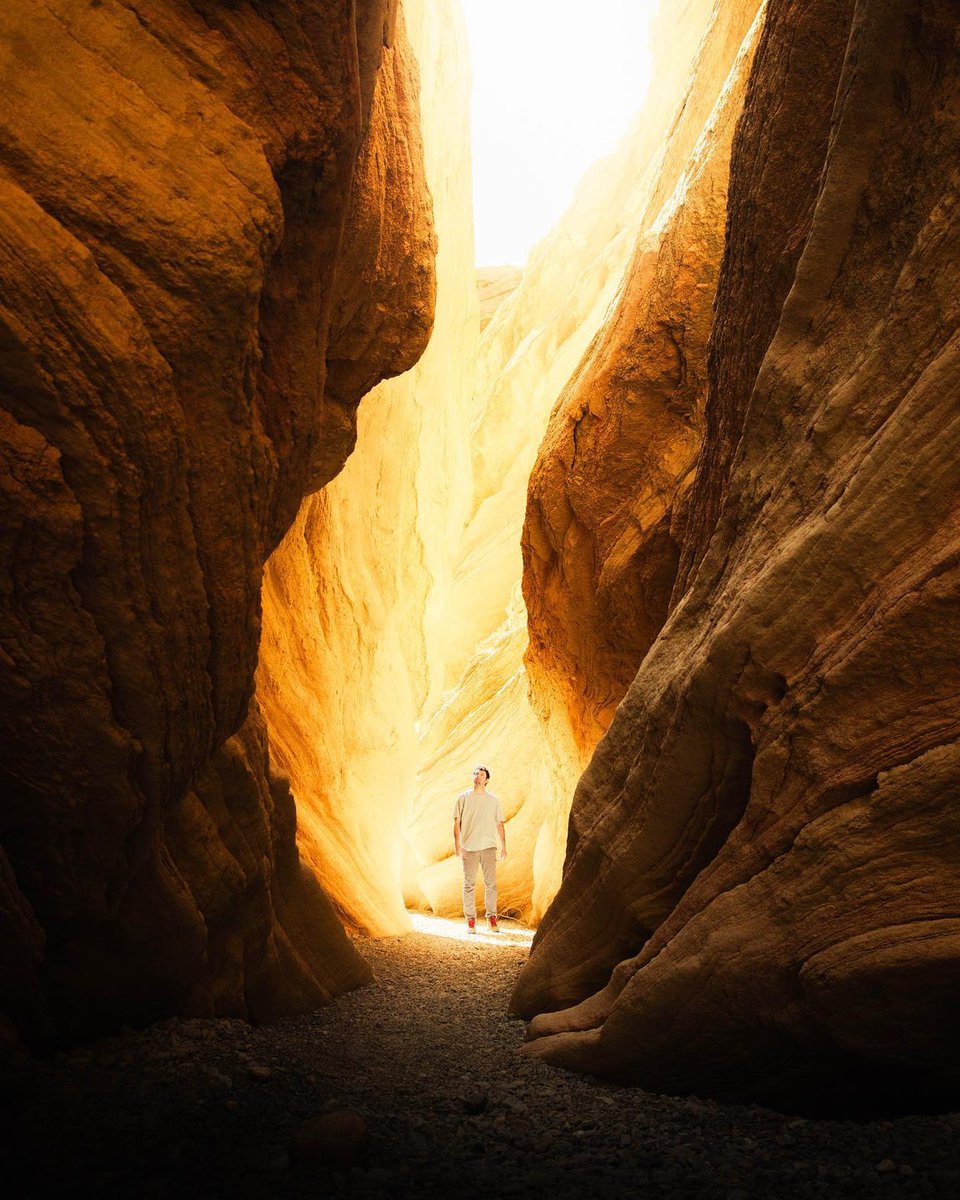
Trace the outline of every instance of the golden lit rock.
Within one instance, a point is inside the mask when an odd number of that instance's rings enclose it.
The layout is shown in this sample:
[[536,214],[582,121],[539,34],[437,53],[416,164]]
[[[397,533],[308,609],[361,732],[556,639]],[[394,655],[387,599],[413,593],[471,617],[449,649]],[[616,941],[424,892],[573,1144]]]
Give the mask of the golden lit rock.
[[943,654],[960,636],[956,464],[959,452],[957,331],[960,326],[955,170],[960,141],[955,5],[771,2],[732,156],[729,225],[710,351],[704,447],[693,487],[672,613],[651,648],[577,789],[564,880],[513,998],[516,1010],[533,1015],[531,1051],[559,1064],[672,1092],[695,1091],[797,1107],[938,1102],[957,1091],[960,1062],[954,1007],[960,960],[960,843],[956,657]]
[[394,5],[372,0],[350,9],[322,0],[280,0],[266,17],[250,6],[53,2],[4,4],[0,15],[0,373],[4,403],[1,471],[3,765],[0,1003],[33,1045],[182,1011],[260,1016],[301,1009],[370,977],[318,888],[297,862],[293,810],[282,779],[272,774],[256,710],[248,710],[257,655],[262,565],[296,513],[304,492],[335,475],[350,448],[358,392],[380,376],[411,366],[426,342],[432,313],[433,232],[421,165],[414,78],[406,75]]
[[759,29],[758,1],[715,6],[695,62],[685,102],[672,127],[647,202],[642,228],[617,304],[554,408],[530,481],[524,535],[524,587],[530,637],[527,661],[534,701],[552,735],[558,755],[571,738],[583,755],[589,756],[665,620],[679,559],[687,497],[700,447],[707,376],[707,348],[726,223],[730,146]]
[[[516,290],[497,309],[481,341],[474,429],[474,495],[454,578],[454,623],[447,642],[449,692],[428,725],[411,838],[435,864],[421,871],[421,887],[435,911],[452,915],[460,906],[459,864],[453,859],[448,814],[436,798],[457,793],[474,761],[489,762],[495,773],[492,786],[507,804],[510,859],[501,869],[507,895],[526,920],[537,921],[560,884],[569,806],[577,780],[656,623],[662,620],[677,553],[660,554],[657,529],[670,521],[672,498],[697,449],[704,350],[725,215],[725,155],[742,95],[751,25],[759,4],[721,5],[702,0],[671,22],[669,47],[662,44],[647,104],[616,152],[587,172],[569,212],[533,253]],[[636,562],[645,550],[624,550],[646,503],[648,576],[660,583],[651,619],[630,618],[629,628],[604,627],[592,594],[596,554],[585,536],[570,538],[562,564],[529,570],[525,585],[535,619],[531,678],[524,664],[526,614],[519,590],[522,562],[519,546],[531,471],[534,512],[540,488],[555,532],[568,517],[571,501],[556,480],[569,466],[573,412],[589,403],[610,415],[571,491],[592,471],[595,483],[576,500],[586,521],[607,518],[602,536],[613,541],[605,571],[614,610],[626,609],[646,581]],[[617,669],[603,677],[594,662],[571,681],[567,673],[584,655],[586,638],[616,645]],[[679,372],[669,323],[678,339],[689,338],[690,371]],[[574,583],[560,604],[537,570]],[[646,398],[622,421],[619,400],[631,390]],[[646,501],[633,484],[635,473],[647,474]],[[605,689],[605,702],[595,705],[589,689]],[[622,473],[609,465],[624,458]]]
[[[297,804],[301,853],[317,873],[345,920],[355,927],[386,935],[410,928],[404,902],[406,820],[419,759],[416,725],[424,708],[441,690],[440,635],[450,619],[448,569],[465,520],[470,485],[469,428],[478,328],[478,300],[475,292],[469,167],[468,78],[449,64],[466,62],[465,35],[456,7],[441,15],[431,6],[410,4],[404,9],[420,70],[426,176],[436,201],[438,310],[433,337],[422,359],[410,372],[371,391],[360,406],[356,449],[339,478],[305,503],[287,537],[269,561],[264,584],[264,629],[257,691],[269,725],[272,755],[290,781]],[[422,895],[407,878],[409,900],[422,903]]]
[[[474,268],[471,228],[466,45],[457,6],[306,0],[247,5],[13,0],[0,10],[0,707],[3,723],[0,835],[0,1060],[22,1066],[25,1051],[174,1013],[268,1018],[305,1010],[371,978],[341,925],[388,935],[410,928],[406,908],[459,914],[462,864],[452,855],[451,803],[481,761],[506,809],[509,858],[499,868],[500,908],[542,923],[512,1004],[532,1020],[530,1052],[557,1064],[658,1089],[805,1107],[905,1094],[934,1103],[960,1079],[955,1012],[960,953],[957,538],[958,18],[953,0],[691,0],[663,6],[651,98],[616,152],[589,171],[567,213],[523,268]],[[302,1128],[294,1153],[351,1164],[367,1136],[351,1115]]]
[[479,268],[477,272],[477,288],[480,305],[480,331],[484,330],[501,304],[514,292],[519,284],[522,273],[521,267],[507,265]]

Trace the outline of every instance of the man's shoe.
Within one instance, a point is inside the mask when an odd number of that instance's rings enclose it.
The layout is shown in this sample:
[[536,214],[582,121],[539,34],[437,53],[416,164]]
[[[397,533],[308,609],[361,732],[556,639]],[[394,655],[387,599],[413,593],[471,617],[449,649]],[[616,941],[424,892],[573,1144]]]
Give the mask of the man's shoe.
[[491,932],[499,932],[498,918],[494,915],[489,915],[488,920],[489,928]]
[[476,930],[476,920],[472,917],[467,917],[467,930],[469,934],[475,934]]

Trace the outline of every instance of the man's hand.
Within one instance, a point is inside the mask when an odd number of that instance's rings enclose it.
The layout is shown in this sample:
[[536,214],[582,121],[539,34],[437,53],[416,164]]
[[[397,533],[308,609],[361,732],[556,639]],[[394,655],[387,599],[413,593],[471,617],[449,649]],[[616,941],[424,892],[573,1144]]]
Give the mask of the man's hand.
[[505,846],[500,847],[500,861],[507,859],[507,851]]

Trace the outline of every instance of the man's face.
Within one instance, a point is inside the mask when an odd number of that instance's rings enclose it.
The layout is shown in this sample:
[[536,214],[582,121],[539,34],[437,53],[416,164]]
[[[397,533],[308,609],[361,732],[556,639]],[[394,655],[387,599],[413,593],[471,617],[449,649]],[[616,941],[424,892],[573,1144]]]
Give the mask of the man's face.
[[475,786],[481,786],[485,784],[487,777],[486,771],[481,767],[478,766],[474,771],[473,775],[473,779]]

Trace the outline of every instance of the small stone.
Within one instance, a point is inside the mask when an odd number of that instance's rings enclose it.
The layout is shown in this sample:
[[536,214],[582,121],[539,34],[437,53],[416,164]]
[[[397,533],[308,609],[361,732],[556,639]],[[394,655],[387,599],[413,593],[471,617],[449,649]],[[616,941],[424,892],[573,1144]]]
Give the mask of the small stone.
[[247,1069],[250,1077],[257,1080],[265,1080],[270,1079],[273,1073],[270,1067],[260,1064],[251,1064]]
[[875,1169],[880,1173],[889,1173],[894,1172],[898,1169],[896,1165],[890,1158],[883,1160],[877,1164]]
[[309,1119],[300,1124],[293,1135],[290,1148],[292,1157],[301,1161],[319,1162],[341,1169],[348,1169],[356,1163],[368,1140],[368,1129],[366,1121],[360,1114],[350,1110],[340,1110]]
[[915,1174],[914,1168],[908,1164],[902,1164],[899,1168],[899,1172],[901,1176],[911,1176]]
[[487,1110],[489,1101],[488,1095],[484,1092],[478,1090],[465,1092],[462,1098],[464,1110],[468,1115],[478,1115]]

